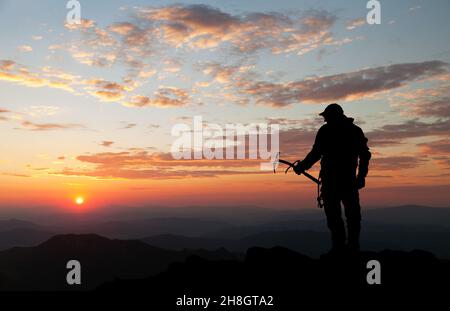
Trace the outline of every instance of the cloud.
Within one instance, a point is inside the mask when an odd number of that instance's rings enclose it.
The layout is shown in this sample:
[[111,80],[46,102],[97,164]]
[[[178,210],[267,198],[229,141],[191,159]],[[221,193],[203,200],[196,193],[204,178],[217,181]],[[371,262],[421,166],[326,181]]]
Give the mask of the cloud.
[[156,169],[131,170],[121,169],[96,170],[90,171],[79,171],[67,169],[61,171],[52,173],[55,175],[78,176],[83,176],[101,179],[161,179],[165,180],[170,179],[193,178],[209,178],[230,175],[244,175],[267,174],[267,172],[259,171],[244,171],[222,170],[203,170],[199,171],[195,170],[194,171],[180,170],[175,171]]
[[431,100],[427,102],[423,102],[417,106],[412,109],[414,114],[426,117],[441,117],[450,118],[450,97],[445,97],[447,98],[443,98],[435,100]]
[[7,117],[3,115],[5,114],[7,114],[11,113],[11,111],[6,109],[0,108],[0,121],[6,121],[11,120]]
[[125,103],[126,106],[135,107],[145,107],[149,106],[162,107],[179,107],[187,105],[190,99],[190,97],[187,91],[178,88],[172,87],[164,87],[159,89],[155,92],[155,96],[152,98],[146,96],[138,95],[132,97],[131,100]]
[[15,65],[16,63],[14,61],[10,60],[0,60],[0,70],[3,71],[11,71]]
[[0,60],[0,80],[11,82],[30,87],[47,87],[65,90],[65,91],[74,92],[72,84],[76,83],[76,77],[71,75],[62,75],[64,74],[57,75],[52,72],[46,72],[45,69],[41,72],[32,72],[30,69],[11,60]]
[[234,175],[263,174],[268,173],[260,171],[258,165],[259,161],[251,160],[173,160],[171,154],[167,153],[150,153],[140,150],[135,151],[98,153],[78,156],[76,159],[86,164],[95,165],[92,169],[77,170],[66,168],[64,170],[54,172],[51,174],[74,176],[85,176],[99,178],[114,178],[137,179],[145,178],[160,179],[197,177],[215,177],[223,175]]
[[32,52],[33,50],[33,48],[31,46],[27,45],[24,45],[17,47],[17,51],[18,49],[20,52],[29,53],[27,52]]
[[1,173],[1,175],[13,177],[18,177],[27,178],[31,177],[30,175],[15,173],[11,173],[3,172],[5,173]]
[[231,82],[234,75],[243,71],[241,71],[239,66],[228,66],[222,65],[218,63],[209,63],[211,64],[206,64],[203,69],[203,73],[213,78],[213,80],[217,82],[222,84]]
[[430,123],[423,122],[415,119],[416,120],[409,120],[402,123],[394,124],[388,124],[367,133],[367,137],[369,138],[369,144],[372,145],[382,146],[399,144],[404,140],[413,138],[433,136],[446,136],[450,131],[450,123],[446,120],[440,120]]
[[150,22],[157,27],[162,30],[162,40],[167,43],[178,48],[183,47],[198,49],[212,49],[224,44],[229,44],[237,51],[247,53],[262,49],[268,49],[276,54],[293,52],[301,55],[323,44],[334,44],[330,30],[337,18],[329,12],[313,10],[304,12],[303,16],[294,18],[278,13],[265,13],[253,12],[248,14],[234,15],[207,5],[173,5],[159,8],[145,8],[140,10],[139,17]]
[[407,10],[410,12],[411,12],[421,9],[421,6],[414,6],[416,7],[411,7]]
[[45,105],[35,106],[33,105],[26,108],[26,114],[27,114],[33,117],[52,116],[56,115],[60,112],[61,108],[56,106],[43,106]]
[[[70,52],[73,58],[82,63],[91,66],[109,67],[119,62],[127,66],[130,73],[136,76],[140,76],[143,69],[149,66],[147,59],[156,55],[162,56],[160,51],[167,50],[167,46],[185,50],[200,49],[214,50],[220,47],[238,53],[246,54],[265,49],[275,54],[286,53],[295,53],[301,55],[324,45],[339,45],[352,41],[347,38],[339,40],[334,39],[331,32],[336,20],[336,16],[326,11],[311,10],[303,12],[301,16],[294,12],[290,16],[272,12],[268,13],[251,12],[247,14],[231,14],[208,5],[172,5],[163,7],[137,8],[133,20],[117,22],[103,28],[99,27],[93,20],[83,19],[81,25],[71,24],[64,25],[70,31],[78,31],[82,37],[77,41],[72,40],[57,48]],[[166,67],[172,72],[178,70],[180,65]]]
[[79,94],[86,93],[99,99],[104,102],[118,102],[126,106],[133,107],[143,107],[147,106],[164,107],[174,107],[187,105],[190,100],[189,93],[185,90],[174,87],[161,87],[154,93],[154,97],[150,98],[142,95],[132,95],[129,99],[125,100],[128,94],[134,91],[140,85],[131,79],[126,79],[121,83],[99,79],[82,79],[78,76],[48,67],[45,67],[38,71],[33,72],[28,68],[10,60],[0,60],[0,80],[11,82],[30,87],[47,87],[59,89]]
[[101,79],[94,79],[92,80],[88,80],[84,81],[87,90],[95,90],[93,91],[89,91],[90,94],[98,98],[102,101],[111,102],[117,102],[125,98],[126,93],[134,90],[136,86],[132,81],[127,81],[127,83],[120,84],[115,82],[108,81]]
[[311,149],[315,139],[317,131],[317,129],[309,128],[293,128],[287,130],[281,131],[279,136],[280,142],[280,150],[282,158],[288,157],[295,157],[294,161],[305,156]]
[[123,127],[120,129],[131,129],[137,126],[137,124],[133,123],[128,123]]
[[168,59],[163,62],[165,66],[164,71],[174,73],[179,72],[182,68],[182,62],[176,59]]
[[156,124],[149,124],[148,127],[150,129],[155,130],[161,127],[160,125]]
[[129,35],[131,33],[137,30],[139,28],[138,27],[131,23],[127,22],[119,22],[121,23],[116,23],[110,26],[109,25],[109,30],[114,33],[119,34],[123,36]]
[[100,143],[101,146],[106,147],[110,147],[115,143],[112,141],[104,141]]
[[250,81],[243,79],[236,81],[235,86],[239,91],[245,95],[253,97],[256,103],[276,107],[284,107],[296,103],[319,103],[343,100],[355,100],[381,92],[397,88],[405,85],[410,82],[426,79],[450,72],[450,64],[439,61],[429,61],[419,63],[407,63],[384,66],[328,76],[312,77],[299,81],[283,83],[277,83],[261,81]]
[[362,18],[357,18],[349,21],[348,23],[347,21],[347,30],[352,30],[356,28],[366,24],[366,22],[365,18],[361,17]]
[[429,154],[450,154],[450,139],[448,138],[446,139],[438,140],[430,142],[418,144],[422,149],[424,153]]
[[443,139],[437,140],[425,143],[417,144],[421,150],[423,156],[429,157],[436,161],[437,164],[443,165],[446,169],[450,168],[450,140],[448,135]]
[[115,82],[108,81],[101,79],[97,79],[95,80],[87,80],[86,83],[87,85],[91,85],[95,87],[103,89],[109,91],[120,91],[120,92],[128,90],[128,91],[133,89],[124,85],[122,85]]
[[428,160],[421,157],[413,156],[391,156],[387,157],[374,157],[370,162],[370,170],[376,170],[374,171],[383,170],[397,170],[410,169],[415,168],[425,163]]
[[48,123],[44,123],[40,124],[38,123],[34,123],[30,121],[24,121],[20,124],[22,125],[22,129],[34,131],[45,131],[56,130],[69,129],[84,128],[84,126],[79,124],[68,124]]
[[69,30],[85,30],[89,29],[94,28],[96,24],[95,21],[87,19],[81,19],[81,23],[80,24],[74,23],[65,23],[64,26],[66,28]]
[[444,80],[444,82],[437,85],[426,88],[417,89],[413,90],[409,89],[407,91],[395,93],[393,98],[391,98],[391,105],[402,114],[404,114],[422,117],[450,118],[450,93],[449,95],[450,84]]
[[98,98],[102,101],[107,102],[116,102],[124,98],[124,96],[121,92],[103,91],[94,91],[96,92],[91,92],[90,94]]

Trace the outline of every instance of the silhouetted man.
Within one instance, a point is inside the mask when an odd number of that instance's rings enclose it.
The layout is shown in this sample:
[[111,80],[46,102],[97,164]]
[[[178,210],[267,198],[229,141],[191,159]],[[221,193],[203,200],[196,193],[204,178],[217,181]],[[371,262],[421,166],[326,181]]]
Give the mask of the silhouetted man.
[[[365,186],[365,178],[368,172],[369,161],[371,157],[367,143],[367,139],[360,127],[353,124],[354,119],[345,116],[342,107],[335,103],[329,105],[320,115],[324,117],[326,124],[321,127],[317,134],[313,148],[303,161],[293,168],[297,174],[309,169],[319,160],[321,160],[321,167],[320,176],[322,183],[321,194],[327,219],[327,225],[331,232],[332,244],[332,252],[344,250],[347,240],[347,247],[351,250],[359,250],[359,242],[361,215],[358,190]],[[343,203],[347,224],[347,238],[344,223],[341,214],[341,202]]]

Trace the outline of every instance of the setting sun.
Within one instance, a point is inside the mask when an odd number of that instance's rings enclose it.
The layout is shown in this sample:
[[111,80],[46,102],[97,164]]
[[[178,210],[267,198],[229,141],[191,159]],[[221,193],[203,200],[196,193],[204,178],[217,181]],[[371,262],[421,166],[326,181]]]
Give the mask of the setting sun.
[[83,197],[78,197],[75,199],[75,203],[78,205],[80,205],[84,204],[85,201]]

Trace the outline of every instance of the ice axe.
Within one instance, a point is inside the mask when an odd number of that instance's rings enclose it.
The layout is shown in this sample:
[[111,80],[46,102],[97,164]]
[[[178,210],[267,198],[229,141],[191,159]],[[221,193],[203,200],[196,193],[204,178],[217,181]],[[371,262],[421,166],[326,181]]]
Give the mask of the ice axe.
[[[324,203],[321,192],[321,183],[320,179],[316,178],[308,173],[304,171],[300,172],[302,174],[317,184],[317,203],[319,208],[323,208],[324,207]],[[293,163],[279,158],[280,154],[280,152],[278,152],[273,164],[274,173],[276,173],[276,168],[280,162],[281,163],[288,165],[287,170],[286,168],[285,173],[286,175],[289,170],[289,169],[294,167],[300,163],[301,161],[298,160],[294,162]]]
[[[293,163],[279,158],[280,154],[279,152],[278,152],[276,157],[274,163],[273,162],[274,173],[276,172],[276,168],[278,163],[282,163],[288,165],[287,170],[286,168],[285,173],[286,175],[288,171],[299,163],[302,162],[298,160],[294,162]],[[321,184],[320,180],[311,175],[305,171],[304,171],[300,174],[302,174],[314,182],[319,185]]]

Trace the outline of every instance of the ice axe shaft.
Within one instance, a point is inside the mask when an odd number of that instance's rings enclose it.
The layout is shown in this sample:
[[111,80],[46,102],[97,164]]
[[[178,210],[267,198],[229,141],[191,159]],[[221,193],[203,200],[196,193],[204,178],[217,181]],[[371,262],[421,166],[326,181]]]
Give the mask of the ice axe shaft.
[[[316,178],[305,171],[303,171],[302,174],[308,178],[313,181],[317,184],[320,184],[320,181]],[[286,174],[290,168],[295,166],[293,165],[296,163],[292,163],[290,162],[285,160],[279,159],[278,162],[281,163],[288,165],[288,167],[285,172]]]

